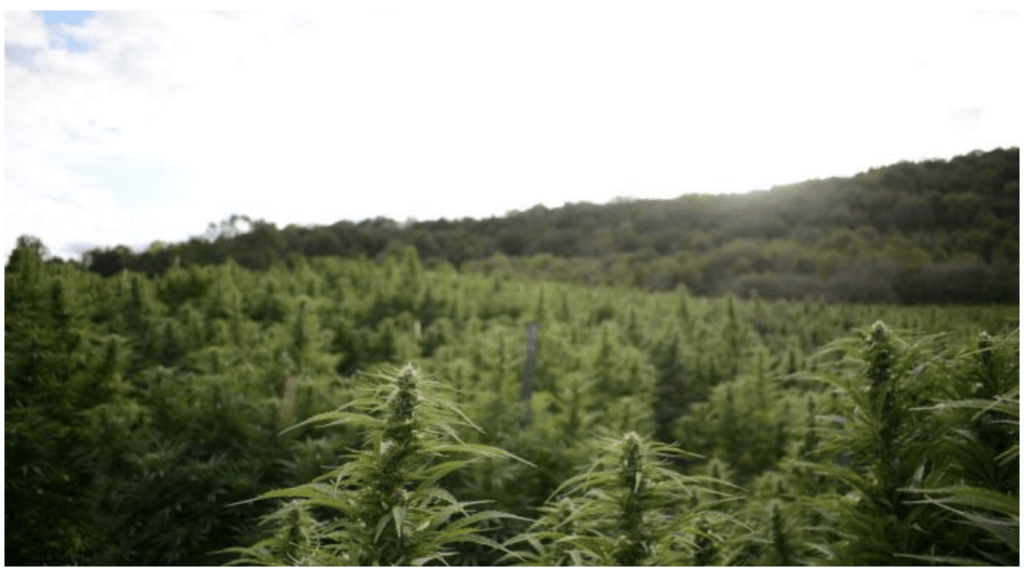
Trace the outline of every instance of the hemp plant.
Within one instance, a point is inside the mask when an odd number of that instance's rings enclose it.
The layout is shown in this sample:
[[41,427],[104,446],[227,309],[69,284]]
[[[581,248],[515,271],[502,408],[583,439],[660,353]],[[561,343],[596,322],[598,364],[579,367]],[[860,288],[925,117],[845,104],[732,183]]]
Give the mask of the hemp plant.
[[969,348],[956,355],[942,371],[947,394],[930,406],[917,409],[936,420],[942,436],[939,452],[942,460],[942,478],[932,478],[909,487],[905,490],[912,499],[906,503],[924,510],[929,517],[923,528],[933,536],[941,548],[922,553],[906,554],[909,559],[940,565],[1019,565],[1019,329],[1008,335],[992,336],[983,332],[978,336],[977,349]]
[[[809,465],[818,473],[839,480],[840,486],[837,493],[816,498],[810,502],[835,518],[833,527],[839,536],[826,551],[826,561],[842,564],[871,565],[896,564],[895,554],[905,550],[913,543],[912,514],[902,501],[904,495],[899,489],[925,468],[928,446],[922,446],[919,437],[926,432],[915,427],[907,403],[912,365],[906,345],[893,334],[886,325],[879,321],[873,324],[866,336],[860,339],[844,339],[832,343],[829,348],[845,356],[836,372],[823,375],[823,379],[832,383],[846,398],[839,401],[838,425],[830,431],[821,446],[819,457],[822,461]],[[829,456],[837,462],[832,463],[825,461]]]
[[263,521],[274,528],[272,536],[251,546],[226,550],[239,556],[233,564],[296,565],[419,565],[429,563],[446,563],[457,543],[472,543],[503,551],[503,547],[487,537],[488,526],[514,515],[495,511],[471,511],[479,502],[461,502],[439,484],[445,476],[482,458],[497,457],[523,461],[498,448],[461,442],[456,430],[460,427],[480,430],[452,403],[441,396],[439,384],[421,379],[418,371],[410,365],[392,374],[372,376],[380,381],[363,396],[333,412],[319,414],[298,425],[317,424],[326,427],[344,424],[360,428],[366,446],[345,458],[344,463],[309,483],[266,493],[256,499],[288,498],[293,500],[280,509]]
[[[985,491],[994,484],[980,480],[971,481],[970,473],[998,473],[1000,454],[1012,455],[1010,444],[1016,436],[1016,423],[999,423],[1004,436],[988,442],[981,427],[972,425],[972,415],[1001,406],[1007,411],[999,420],[1016,422],[1009,413],[1016,409],[1016,375],[997,375],[1002,389],[1009,391],[991,400],[975,398],[995,387],[963,381],[962,357],[953,356],[933,342],[940,338],[921,338],[907,344],[878,321],[858,344],[853,340],[837,341],[831,348],[848,352],[847,368],[822,377],[836,385],[844,397],[837,402],[835,419],[839,426],[823,431],[816,464],[796,462],[840,483],[834,492],[807,501],[832,522],[821,529],[831,530],[816,544],[826,563],[844,565],[892,565],[926,561],[943,564],[1012,561],[1016,553],[1016,496]],[[978,536],[958,524],[972,521],[958,511],[973,500],[989,512],[979,512]],[[984,549],[984,559],[963,538],[993,539]],[[984,373],[986,347],[982,347],[980,367]],[[1006,476],[1016,490],[1016,474]],[[988,526],[994,512],[1000,523]],[[1014,541],[1005,540],[1012,533]]]
[[589,470],[565,481],[541,510],[543,515],[527,532],[508,542],[528,546],[516,554],[530,562],[543,565],[687,565],[714,550],[706,541],[710,536],[705,518],[709,513],[687,508],[698,493],[711,493],[700,484],[710,479],[685,476],[672,469],[666,460],[690,454],[676,448],[642,438],[633,431],[619,438],[605,440],[604,452],[594,461]]

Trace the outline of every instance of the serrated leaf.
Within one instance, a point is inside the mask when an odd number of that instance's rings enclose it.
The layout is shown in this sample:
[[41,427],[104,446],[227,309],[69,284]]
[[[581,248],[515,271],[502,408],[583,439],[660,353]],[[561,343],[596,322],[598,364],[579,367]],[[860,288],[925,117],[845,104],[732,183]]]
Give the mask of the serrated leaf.
[[906,502],[911,504],[920,503],[948,504],[985,509],[1006,515],[1019,516],[1019,498],[1011,496],[989,489],[970,486],[954,486],[950,487],[929,489],[916,489],[912,488],[902,490],[909,492],[928,495],[944,496],[940,498],[928,498],[921,500],[915,500]]
[[290,488],[270,491],[261,495],[258,499],[289,498],[302,498],[314,505],[335,509],[344,513],[349,516],[353,515],[355,508],[336,496],[336,491],[333,487],[317,483],[312,483]]
[[451,452],[472,453],[491,457],[506,458],[513,459],[531,466],[536,467],[535,465],[511,453],[496,447],[479,444],[474,444],[464,443],[462,444],[440,444],[432,447],[433,450],[445,452]]
[[333,411],[316,415],[281,432],[283,434],[301,427],[322,422],[328,422],[320,427],[331,426],[341,424],[351,424],[356,426],[373,427],[383,426],[384,421],[365,414],[352,412],[338,411]]
[[426,484],[431,485],[448,474],[459,469],[471,464],[474,460],[453,460],[432,465],[422,471],[422,476]]
[[421,495],[426,498],[440,499],[451,505],[459,504],[458,500],[448,491],[438,487],[431,487],[428,488],[417,490],[416,495]]
[[392,509],[393,520],[395,525],[396,533],[400,539],[403,535],[403,531],[402,529],[406,519],[408,509],[403,506],[394,506]]
[[390,521],[393,519],[393,513],[387,514],[378,521],[375,527],[373,542],[377,542]]

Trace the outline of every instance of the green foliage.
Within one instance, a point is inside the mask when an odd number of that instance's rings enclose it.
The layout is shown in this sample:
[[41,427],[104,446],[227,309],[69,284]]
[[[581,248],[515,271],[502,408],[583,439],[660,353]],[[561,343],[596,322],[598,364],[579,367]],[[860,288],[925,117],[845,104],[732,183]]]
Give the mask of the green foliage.
[[[516,516],[496,511],[469,511],[475,503],[461,502],[439,484],[446,475],[485,457],[515,458],[501,449],[462,442],[457,435],[457,426],[476,428],[449,400],[437,393],[438,385],[420,379],[418,370],[408,366],[392,375],[379,377],[385,381],[338,410],[314,416],[305,422],[326,427],[342,423],[360,427],[365,449],[348,457],[343,464],[307,484],[265,493],[260,498],[297,498],[263,521],[277,528],[272,536],[250,547],[228,550],[239,555],[236,564],[393,565],[418,565],[430,562],[445,562],[455,544],[474,543],[501,550],[500,546],[481,534],[491,522]],[[324,521],[309,516],[313,509],[329,515]]]
[[565,481],[541,512],[542,516],[528,532],[514,539],[511,543],[524,543],[528,548],[519,555],[539,565],[612,565],[621,566],[690,564],[694,559],[708,558],[711,547],[701,540],[710,536],[699,511],[682,508],[701,492],[708,492],[702,485],[708,479],[684,476],[669,467],[668,461],[687,454],[677,448],[643,439],[633,431],[620,438],[606,440],[601,454],[586,471]]
[[[379,244],[380,260],[293,256],[255,272],[241,261],[203,267],[187,261],[159,276],[117,271],[107,277],[49,259],[42,244],[26,237],[11,256],[5,277],[5,561],[30,565],[215,565],[227,562],[317,564],[383,562],[482,565],[522,562],[502,545],[531,562],[609,564],[638,562],[704,565],[989,563],[1007,565],[1018,562],[1019,355],[1015,306],[924,306],[857,305],[736,296],[709,298],[681,287],[668,293],[529,281],[499,272],[483,275],[425,259],[400,242]],[[533,391],[527,399],[522,388],[528,323],[540,323]],[[863,226],[835,239],[837,248],[885,248],[883,233]],[[447,387],[390,374],[380,379],[360,372],[387,370],[412,361]],[[609,244],[628,249],[632,231],[654,224],[641,209],[631,229],[606,235]],[[755,249],[735,244],[729,250],[756,268]],[[706,252],[727,235],[703,225]],[[639,262],[607,268],[636,280]],[[558,259],[536,259],[536,270],[555,271]],[[287,502],[249,500],[271,490]],[[654,262],[642,249],[623,254]],[[636,436],[599,440],[610,433]]]
[[[906,563],[911,560],[938,563],[964,562],[1015,565],[1019,558],[1017,507],[1019,479],[1017,468],[1004,460],[1016,454],[1019,382],[1016,344],[1006,337],[1000,340],[1003,351],[993,354],[989,335],[981,336],[981,351],[946,356],[934,348],[935,339],[921,339],[911,346],[900,340],[880,321],[874,325],[861,348],[845,342],[834,344],[832,349],[851,353],[839,376],[829,378],[848,396],[837,411],[842,429],[830,431],[821,447],[820,457],[839,457],[839,464],[814,463],[814,470],[843,484],[836,495],[821,496],[809,502],[828,514],[839,537],[826,553],[827,562],[867,565]],[[979,376],[989,382],[972,383],[964,381]],[[998,420],[982,421],[985,414],[994,414]],[[997,375],[985,375],[993,366],[1000,370]]]
[[[134,254],[124,246],[87,252],[88,268],[106,277],[125,269],[156,276],[174,267],[224,263],[231,259],[250,269],[265,270],[277,263],[301,270],[300,256],[342,256],[385,260],[415,284],[417,269],[408,263],[412,251],[424,259],[489,274],[670,291],[681,286],[698,295],[735,295],[773,299],[806,299],[819,297],[842,302],[961,303],[1016,302],[1019,294],[1019,148],[972,153],[944,161],[906,162],[870,170],[851,177],[813,180],[740,195],[686,195],[670,200],[623,200],[601,205],[578,203],[551,209],[540,206],[494,219],[399,223],[383,218],[308,228],[292,225],[279,231],[273,224],[236,215],[212,228],[207,236]],[[319,284],[302,279],[306,294],[316,291]],[[417,290],[403,287],[412,300]],[[543,303],[528,310],[544,310]]]
[[6,561],[13,565],[42,564],[65,565],[84,561],[101,532],[87,492],[98,466],[88,449],[92,439],[88,419],[105,400],[119,400],[124,391],[116,372],[118,366],[117,341],[98,337],[92,330],[75,301],[73,293],[87,277],[75,273],[49,269],[41,266],[42,245],[30,240],[20,240],[5,278],[6,296],[5,327],[5,543]]

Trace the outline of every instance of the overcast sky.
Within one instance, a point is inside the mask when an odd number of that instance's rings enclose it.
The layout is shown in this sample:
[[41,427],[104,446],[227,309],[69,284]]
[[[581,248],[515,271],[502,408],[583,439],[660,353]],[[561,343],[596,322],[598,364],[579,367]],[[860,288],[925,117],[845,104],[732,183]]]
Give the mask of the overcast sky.
[[4,249],[9,252],[19,234],[36,235],[58,256],[75,256],[81,248],[182,240],[235,213],[285,224],[323,224],[385,215],[398,220],[500,216],[509,210],[582,201],[602,203],[618,196],[666,198],[692,192],[745,192],[813,178],[848,175],[901,160],[948,158],[977,149],[1018,146],[1021,132],[1021,24],[1018,1],[908,2],[516,1],[339,3],[305,12],[5,12]]

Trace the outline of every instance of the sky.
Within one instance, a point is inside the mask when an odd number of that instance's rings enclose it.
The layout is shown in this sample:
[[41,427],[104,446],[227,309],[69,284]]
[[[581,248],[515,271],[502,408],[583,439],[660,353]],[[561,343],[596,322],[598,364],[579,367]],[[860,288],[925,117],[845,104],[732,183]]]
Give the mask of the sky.
[[616,197],[671,198],[687,193],[747,192],[815,178],[848,175],[903,160],[926,160],[1021,144],[1021,4],[1015,0],[842,2],[752,1],[401,1],[321,4],[253,4],[259,11],[199,12],[204,3],[166,10],[74,12],[5,11],[4,28],[4,252],[24,233],[40,238],[54,255],[75,259],[82,250],[123,244],[141,250],[154,241],[183,241],[236,213],[277,223],[308,225],[386,216],[395,220],[501,216],[510,211],[582,201],[604,203]]

